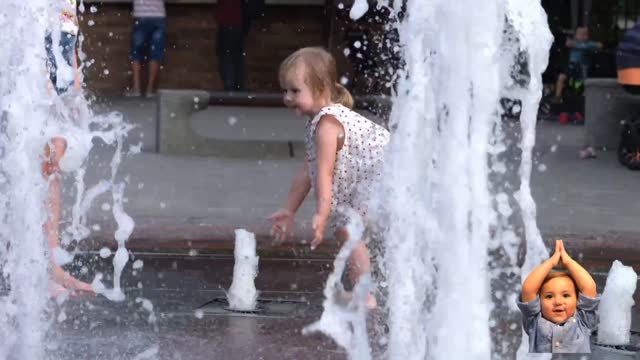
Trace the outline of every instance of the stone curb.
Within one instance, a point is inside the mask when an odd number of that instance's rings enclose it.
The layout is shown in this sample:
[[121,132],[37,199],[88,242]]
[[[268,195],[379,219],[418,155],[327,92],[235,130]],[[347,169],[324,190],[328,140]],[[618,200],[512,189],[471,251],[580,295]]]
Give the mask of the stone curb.
[[[269,233],[270,229],[267,222],[246,226],[235,225],[233,221],[228,221],[226,225],[216,224],[200,224],[190,223],[188,219],[167,219],[155,220],[147,219],[136,226],[127,244],[127,248],[134,252],[158,252],[210,254],[232,254],[234,246],[234,229],[244,228],[256,235],[258,251],[262,256],[296,258],[333,258],[339,248],[333,238],[328,238],[315,250],[311,251],[305,240],[310,239],[312,234],[309,228],[303,224],[293,235],[291,241],[284,243],[275,243]],[[563,239],[569,252],[578,260],[587,259],[591,267],[602,269],[608,269],[615,258],[626,264],[640,266],[640,233],[610,231],[598,234],[587,234],[547,231],[543,231],[542,236],[547,247],[552,250],[555,239]],[[78,250],[89,251],[96,251],[105,246],[114,249],[117,245],[113,238],[114,228],[104,228],[100,231],[93,233],[91,238],[81,243]]]

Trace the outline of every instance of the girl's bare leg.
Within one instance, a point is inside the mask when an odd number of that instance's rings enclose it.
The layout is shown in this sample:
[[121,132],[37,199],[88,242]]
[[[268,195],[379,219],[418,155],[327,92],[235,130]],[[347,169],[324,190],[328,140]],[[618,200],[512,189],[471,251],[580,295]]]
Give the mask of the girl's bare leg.
[[[45,147],[44,152],[44,161],[42,167],[43,176],[48,180],[48,192],[45,206],[47,213],[47,220],[44,226],[44,231],[47,238],[48,246],[51,251],[60,246],[59,235],[59,225],[61,214],[61,193],[62,189],[60,175],[59,162],[64,154],[66,147],[66,142],[63,138],[57,137],[52,139]],[[54,282],[69,290],[79,290],[91,292],[93,291],[90,284],[77,280],[67,273],[57,264],[50,258],[51,274]],[[53,289],[57,289],[59,293],[59,287],[53,286],[49,286]]]
[[[352,252],[348,262],[348,278],[354,286],[362,275],[371,271],[371,264],[368,249],[363,241],[359,240]],[[349,234],[347,230],[343,228],[341,228],[336,231],[336,238],[342,246],[349,238]],[[367,307],[374,310],[377,306],[377,302],[373,294],[369,293],[367,300]]]

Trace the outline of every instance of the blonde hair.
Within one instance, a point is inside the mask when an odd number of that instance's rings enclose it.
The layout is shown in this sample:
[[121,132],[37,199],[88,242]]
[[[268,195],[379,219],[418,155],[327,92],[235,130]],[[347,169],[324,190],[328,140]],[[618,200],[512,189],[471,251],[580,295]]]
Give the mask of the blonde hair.
[[345,87],[338,83],[336,64],[335,60],[329,52],[320,47],[306,47],[298,50],[287,57],[281,64],[279,70],[279,79],[281,84],[284,83],[287,74],[298,69],[298,66],[303,65],[305,73],[305,82],[311,89],[316,97],[325,91],[329,92],[331,102],[341,104],[348,108],[352,108],[354,103],[352,95]]

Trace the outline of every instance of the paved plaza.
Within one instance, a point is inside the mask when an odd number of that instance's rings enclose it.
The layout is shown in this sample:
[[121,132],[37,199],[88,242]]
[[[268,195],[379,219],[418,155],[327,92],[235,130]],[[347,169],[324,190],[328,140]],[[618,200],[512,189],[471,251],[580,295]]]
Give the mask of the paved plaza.
[[[119,174],[128,178],[126,211],[137,221],[132,243],[138,239],[171,240],[209,240],[228,237],[230,229],[244,227],[265,236],[268,225],[264,218],[281,206],[285,199],[292,176],[301,162],[303,154],[299,153],[293,158],[260,158],[259,153],[254,157],[205,157],[164,155],[155,152],[156,105],[154,100],[136,100],[113,98],[96,105],[96,112],[111,110],[124,112],[126,120],[137,125],[126,141],[131,144],[142,144],[143,153],[124,157]],[[617,163],[614,151],[601,151],[595,160],[579,160],[578,153],[583,142],[584,126],[560,125],[555,122],[540,122],[537,127],[537,140],[534,152],[534,168],[532,178],[532,191],[537,207],[537,223],[546,240],[556,236],[569,237],[568,246],[577,248],[587,246],[632,247],[636,240],[640,240],[640,192],[638,173],[627,170]],[[279,116],[284,109],[264,112],[260,119],[229,124],[227,116],[221,116],[210,108],[195,115],[192,126],[199,133],[220,138],[232,137],[245,126],[257,126],[276,133],[281,126],[301,127],[302,119],[287,117],[284,121]],[[92,153],[87,172],[88,185],[106,176],[113,149],[97,146]],[[110,213],[102,211],[100,206],[94,206],[89,215],[91,222],[103,225],[95,237],[106,236],[113,226]],[[312,213],[312,200],[300,210],[298,218],[302,234],[308,228]],[[74,192],[67,190],[67,205]],[[231,128],[225,133],[224,126]],[[67,178],[69,184],[73,179]]]
[[[118,178],[127,182],[125,210],[135,219],[136,227],[128,245],[135,259],[144,259],[144,270],[134,271],[127,264],[123,281],[127,290],[127,301],[117,304],[99,298],[70,300],[54,311],[65,314],[66,320],[53,325],[52,332],[58,358],[131,359],[345,359],[345,353],[324,336],[304,337],[299,330],[320,317],[324,282],[331,269],[336,246],[329,238],[316,252],[310,252],[304,244],[273,244],[268,234],[269,224],[264,218],[278,208],[285,199],[292,176],[302,160],[302,153],[293,157],[207,157],[166,155],[155,152],[155,100],[110,99],[95,106],[97,112],[111,110],[123,112],[128,121],[138,126],[126,141],[131,145],[142,144],[142,153],[124,156]],[[584,127],[562,126],[554,122],[539,122],[532,185],[538,211],[538,225],[548,245],[557,237],[564,237],[570,250],[593,272],[601,290],[613,258],[640,269],[640,223],[636,218],[640,211],[638,175],[618,165],[613,152],[600,152],[595,160],[580,160],[577,153],[582,144]],[[286,312],[278,315],[248,316],[224,313],[216,304],[230,285],[233,265],[233,230],[237,228],[246,228],[257,234],[260,265],[257,287],[261,292],[261,299],[276,299]],[[79,255],[79,263],[110,273],[110,259],[100,259],[94,251],[105,245],[113,246],[114,223],[111,212],[101,205],[112,200],[103,196],[97,199],[88,216],[93,232],[85,252]],[[224,126],[258,126],[277,131],[271,124],[299,126],[300,119],[280,119],[277,112],[267,113],[262,119],[229,124],[227,118],[218,118],[214,109],[200,112],[192,123],[197,132],[224,138]],[[97,145],[91,154],[85,180],[88,186],[107,177],[113,148]],[[300,211],[296,239],[307,239],[313,209],[311,200]],[[384,337],[385,325],[372,318],[371,340],[374,344]],[[73,178],[66,176],[65,206],[73,201]],[[640,331],[640,323],[635,310],[632,329]],[[228,129],[228,135],[238,141],[236,129]],[[153,312],[143,305],[147,298],[153,303]]]

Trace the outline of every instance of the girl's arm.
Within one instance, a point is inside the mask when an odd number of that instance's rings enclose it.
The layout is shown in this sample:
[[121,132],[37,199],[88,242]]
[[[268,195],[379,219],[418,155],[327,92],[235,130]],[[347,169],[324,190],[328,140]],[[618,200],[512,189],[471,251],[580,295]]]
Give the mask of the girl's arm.
[[320,120],[316,128],[316,133],[315,137],[317,157],[317,195],[317,199],[316,215],[326,219],[329,215],[331,208],[333,175],[338,147],[338,138],[343,132],[343,128],[340,122],[332,116],[328,115],[324,115]]
[[288,210],[293,214],[295,214],[303,202],[311,188],[311,184],[309,176],[308,162],[305,160],[303,164],[298,171],[294,177],[292,182],[284,208]]
[[310,189],[311,185],[310,181],[307,161],[305,161],[294,177],[284,207],[272,214],[266,219],[273,221],[273,225],[271,229],[271,235],[279,242],[285,241],[293,232],[293,225],[295,214],[306,197]]
[[80,90],[81,88],[81,84],[80,73],[78,64],[77,49],[73,49],[73,59],[72,63],[74,74],[74,89],[76,90]]
[[325,225],[331,210],[333,176],[338,148],[338,137],[345,132],[340,122],[331,115],[324,115],[319,121],[316,130],[315,138],[317,158],[316,201],[316,212],[314,218],[314,225],[315,235],[311,245],[314,249],[322,240]]
[[527,277],[522,286],[521,295],[521,301],[525,303],[532,301],[538,296],[539,291],[545,278],[548,274],[559,262],[561,255],[561,248],[562,240],[556,240],[556,246],[555,253],[548,259],[533,270]]
[[587,296],[594,299],[597,295],[596,283],[590,274],[578,263],[570,257],[562,244],[561,253],[561,261],[564,266],[569,272],[570,275],[575,282],[580,292]]

